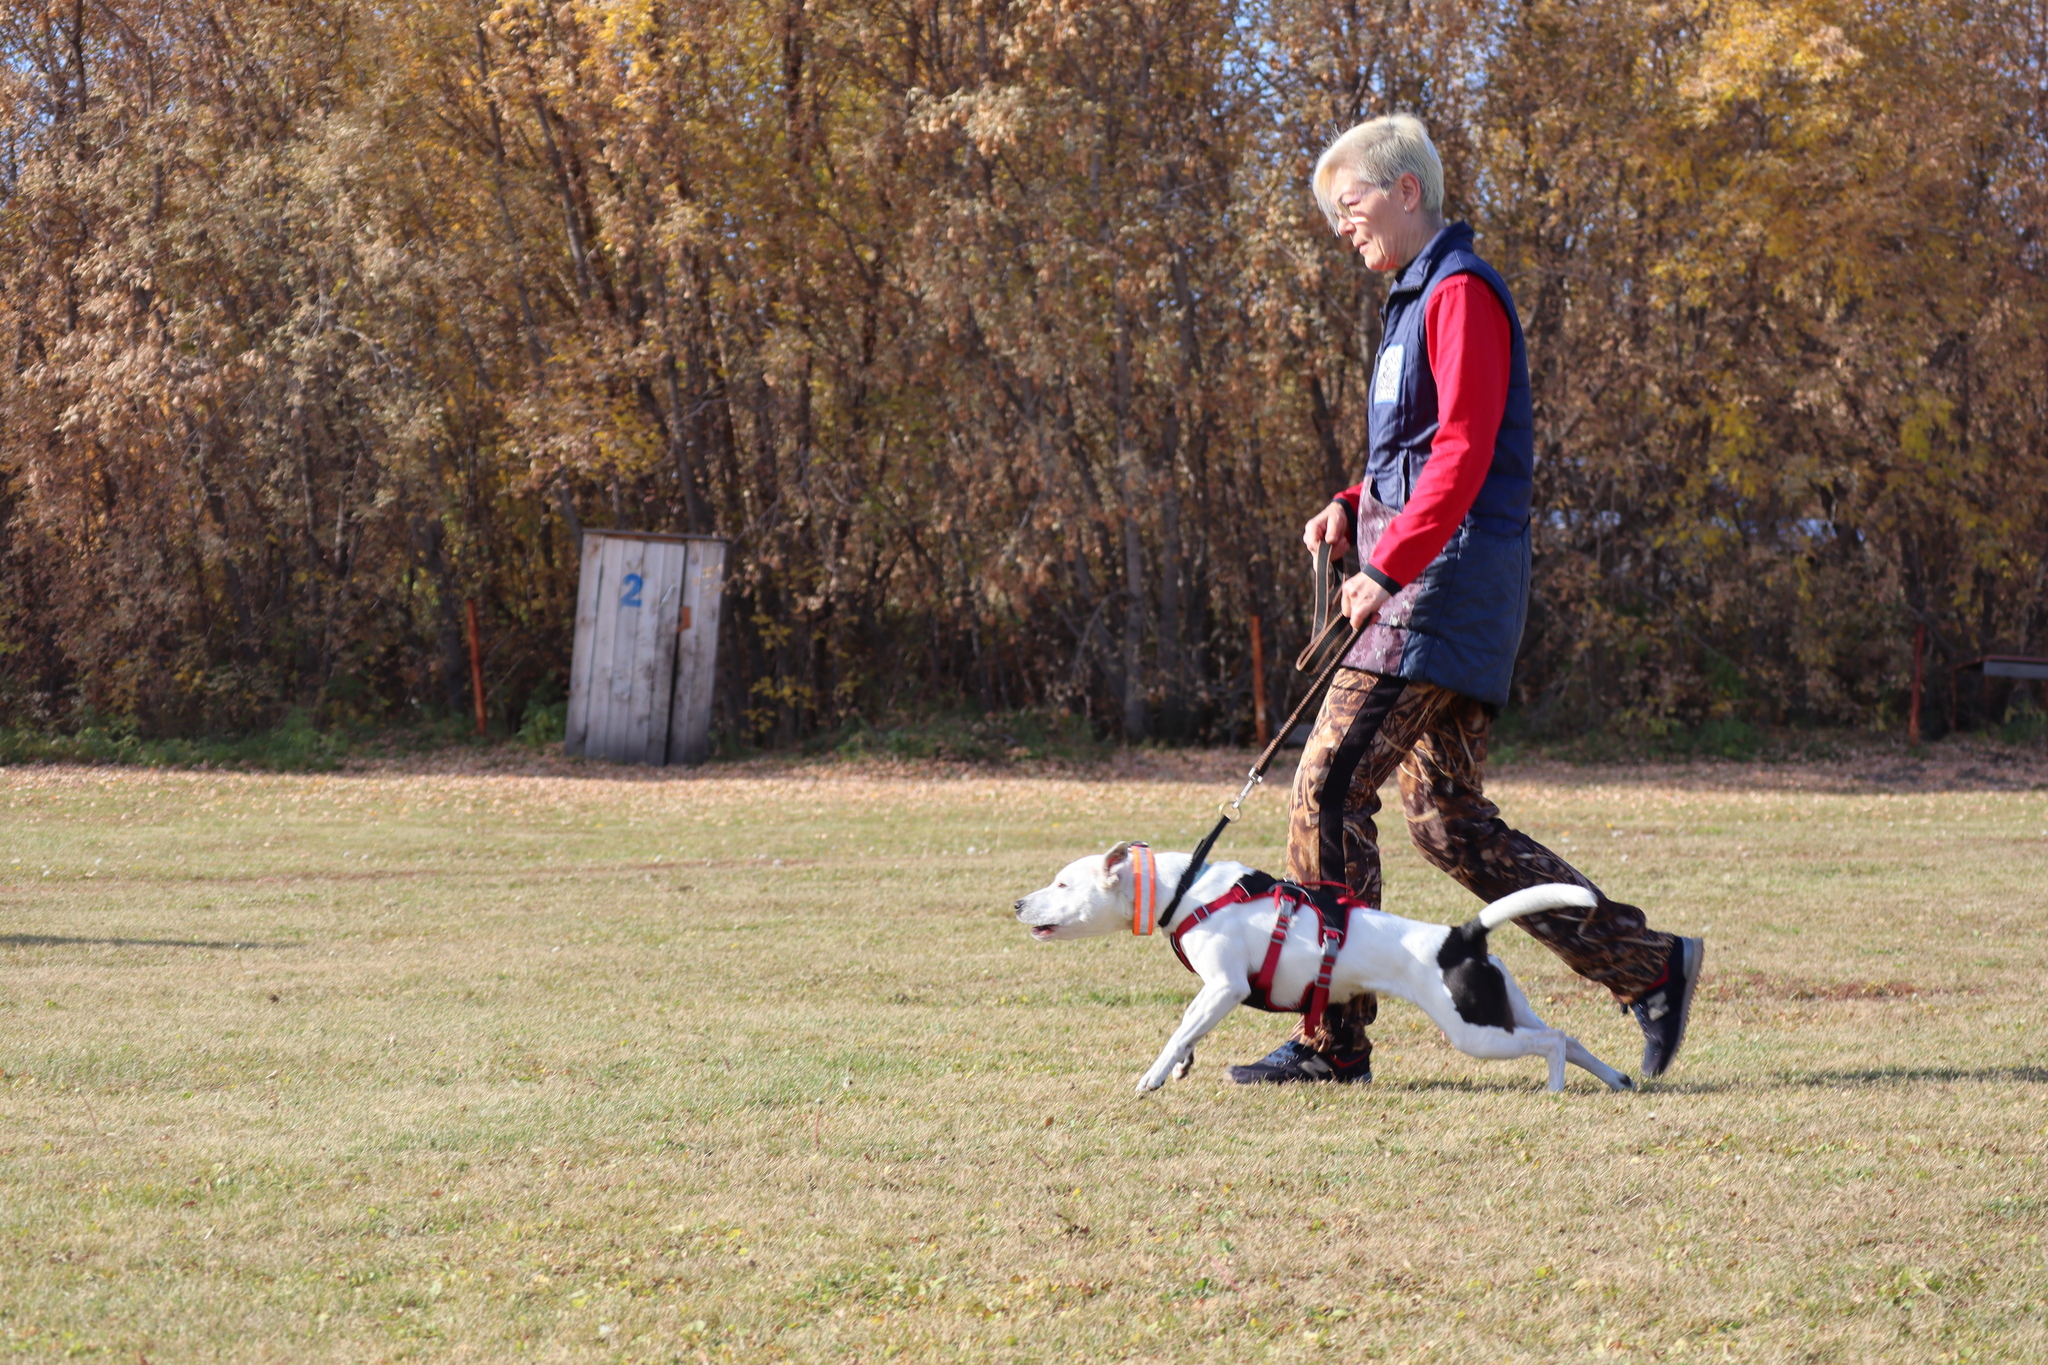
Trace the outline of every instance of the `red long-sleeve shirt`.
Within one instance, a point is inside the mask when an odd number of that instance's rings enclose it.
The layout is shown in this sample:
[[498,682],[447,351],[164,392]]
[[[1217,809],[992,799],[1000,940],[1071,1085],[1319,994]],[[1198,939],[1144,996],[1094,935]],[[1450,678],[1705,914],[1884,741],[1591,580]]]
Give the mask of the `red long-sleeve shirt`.
[[[1505,310],[1492,288],[1477,276],[1461,273],[1441,282],[1430,295],[1425,314],[1426,350],[1438,393],[1438,427],[1427,462],[1402,511],[1389,524],[1373,551],[1369,567],[1390,592],[1412,582],[1438,555],[1469,512],[1488,473],[1505,407],[1510,372],[1511,334]],[[1336,494],[1356,519],[1362,484]]]

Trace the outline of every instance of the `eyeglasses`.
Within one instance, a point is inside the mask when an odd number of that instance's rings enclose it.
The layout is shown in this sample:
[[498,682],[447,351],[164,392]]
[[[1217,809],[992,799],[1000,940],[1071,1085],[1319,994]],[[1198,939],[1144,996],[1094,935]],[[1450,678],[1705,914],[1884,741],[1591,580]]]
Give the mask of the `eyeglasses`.
[[[1339,200],[1335,208],[1335,215],[1338,225],[1338,231],[1342,233],[1346,225],[1363,223],[1363,216],[1353,211],[1357,204],[1345,204]],[[1368,188],[1378,189],[1383,193],[1391,193],[1391,187],[1363,182],[1353,191],[1362,197],[1364,190]]]

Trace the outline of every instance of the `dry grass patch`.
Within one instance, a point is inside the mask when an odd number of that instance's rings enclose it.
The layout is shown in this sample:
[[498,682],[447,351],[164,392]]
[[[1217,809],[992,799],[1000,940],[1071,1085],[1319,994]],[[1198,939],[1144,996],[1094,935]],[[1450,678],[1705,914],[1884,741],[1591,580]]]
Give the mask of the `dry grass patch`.
[[[19,1355],[136,1359],[667,1359],[2016,1361],[2045,1359],[2043,945],[2048,794],[2010,783],[1891,795],[1830,777],[1745,783],[1739,771],[1508,770],[1497,787],[1510,816],[1669,927],[1708,935],[1710,978],[1679,1070],[1639,1096],[1610,1097],[1577,1072],[1565,1097],[1545,1096],[1539,1062],[1483,1064],[1449,1050],[1411,1006],[1386,1006],[1372,1088],[1237,1090],[1220,1068],[1269,1048],[1282,1023],[1241,1010],[1202,1048],[1195,1076],[1144,1102],[1129,1093],[1195,985],[1159,942],[1030,943],[1006,906],[1066,858],[1129,835],[1187,847],[1235,758],[1096,777],[754,767],[666,777],[555,763],[494,771],[382,771],[313,777],[49,769],[0,772],[0,1343]],[[1634,1027],[1520,934],[1495,941],[1547,1015],[1632,1071]],[[1448,921],[1470,901],[1402,848],[1390,859],[1390,909]],[[1228,851],[1279,868],[1280,794],[1267,793]]]

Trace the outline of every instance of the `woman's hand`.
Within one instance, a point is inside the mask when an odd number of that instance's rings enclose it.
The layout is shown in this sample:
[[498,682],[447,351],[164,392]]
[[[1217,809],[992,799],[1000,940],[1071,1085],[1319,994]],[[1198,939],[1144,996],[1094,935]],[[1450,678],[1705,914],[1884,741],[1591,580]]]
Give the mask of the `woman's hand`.
[[1342,609],[1354,628],[1363,627],[1390,599],[1390,595],[1380,583],[1363,573],[1348,578],[1342,588]]
[[1334,501],[1304,524],[1303,543],[1312,553],[1318,546],[1326,543],[1330,545],[1333,560],[1340,560],[1350,550],[1349,514],[1344,505]]

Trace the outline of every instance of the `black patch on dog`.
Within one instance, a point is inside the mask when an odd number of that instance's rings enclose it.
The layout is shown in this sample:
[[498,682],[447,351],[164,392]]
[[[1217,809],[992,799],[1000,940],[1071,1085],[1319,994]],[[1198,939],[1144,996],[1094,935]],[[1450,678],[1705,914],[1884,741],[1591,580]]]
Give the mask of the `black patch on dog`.
[[1241,877],[1236,884],[1251,899],[1259,899],[1283,887],[1316,908],[1325,926],[1341,930],[1348,929],[1348,911],[1344,905],[1342,888],[1325,883],[1306,886],[1276,878],[1265,872],[1254,870]]
[[1268,894],[1280,884],[1279,880],[1264,872],[1254,870],[1247,873],[1235,884],[1243,889],[1249,899],[1258,899]]
[[1475,918],[1450,930],[1437,958],[1448,991],[1460,1017],[1470,1024],[1497,1027],[1512,1033],[1515,1024],[1503,974],[1488,958],[1488,931],[1479,919]]

